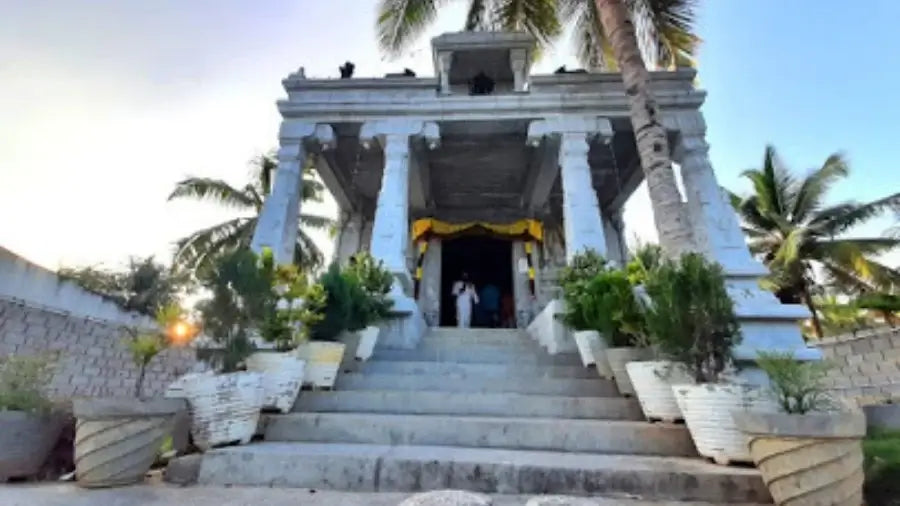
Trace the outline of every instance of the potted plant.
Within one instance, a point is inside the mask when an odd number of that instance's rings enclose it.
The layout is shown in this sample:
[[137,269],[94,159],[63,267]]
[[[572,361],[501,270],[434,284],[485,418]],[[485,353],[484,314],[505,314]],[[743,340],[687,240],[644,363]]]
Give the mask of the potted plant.
[[820,504],[837,504],[856,505],[863,504],[863,450],[861,441],[866,435],[866,417],[859,409],[843,410],[828,396],[824,381],[829,369],[827,364],[818,361],[798,362],[791,353],[760,352],[757,364],[768,375],[772,393],[781,412],[753,412],[741,411],[733,413],[734,423],[749,437],[749,450],[776,504],[791,505]]
[[389,317],[391,307],[393,303],[388,296],[393,281],[393,277],[389,270],[383,266],[383,262],[375,260],[368,252],[363,252],[352,257],[347,270],[356,280],[363,294],[357,307],[357,316],[352,326],[357,328],[358,332],[360,337],[355,356],[357,360],[365,361],[370,358],[374,350],[380,330],[376,323]]
[[601,377],[611,379],[613,375],[605,356],[606,343],[601,337],[596,317],[597,313],[592,306],[594,301],[591,294],[586,293],[588,282],[607,269],[607,261],[595,251],[589,250],[574,256],[570,265],[562,269],[559,281],[562,289],[565,311],[561,318],[571,332],[584,367],[595,366]]
[[305,375],[305,361],[297,357],[293,349],[307,340],[310,326],[321,319],[320,309],[326,299],[321,285],[308,283],[306,276],[293,265],[275,265],[271,249],[265,248],[259,258],[259,275],[268,282],[270,289],[260,291],[258,295],[264,299],[260,306],[262,313],[257,324],[260,338],[273,345],[274,349],[259,350],[249,355],[246,360],[247,370],[263,373],[264,402],[263,407],[285,412],[290,411],[301,388]]
[[54,412],[53,405],[41,389],[51,380],[51,361],[49,357],[12,356],[0,357],[0,484],[11,478],[22,478],[34,476],[48,457],[56,442],[62,428],[62,418]]
[[646,291],[651,302],[646,309],[645,317],[657,351],[665,358],[683,366],[694,384],[672,385],[675,400],[700,454],[722,464],[751,461],[745,436],[735,426],[730,415],[730,411],[751,409],[759,411],[774,410],[774,405],[761,389],[752,386],[724,383],[726,370],[733,365],[732,349],[741,339],[740,328],[734,312],[733,302],[727,293],[723,271],[720,265],[708,261],[700,254],[688,253],[675,260],[665,260],[646,281]]
[[249,334],[261,319],[271,286],[270,281],[259,275],[258,257],[249,250],[241,249],[219,257],[211,269],[201,273],[199,278],[202,286],[211,293],[211,297],[198,304],[204,335],[213,343],[210,349],[198,349],[198,356],[212,365],[220,374],[191,374],[181,378],[167,392],[167,396],[183,395],[189,402],[191,414],[191,433],[195,445],[202,450],[218,445],[236,442],[244,444],[250,441],[256,430],[265,397],[261,373],[246,371],[245,359],[255,350]]
[[121,486],[141,481],[153,463],[164,440],[172,431],[176,416],[186,408],[184,400],[159,397],[145,398],[142,391],[147,367],[153,359],[169,345],[188,338],[189,328],[184,321],[181,309],[175,305],[159,309],[156,318],[158,329],[144,331],[134,328],[125,328],[130,337],[126,342],[138,371],[133,398],[78,398],[73,401],[73,411],[77,421],[75,441],[75,469],[78,485],[91,488]]

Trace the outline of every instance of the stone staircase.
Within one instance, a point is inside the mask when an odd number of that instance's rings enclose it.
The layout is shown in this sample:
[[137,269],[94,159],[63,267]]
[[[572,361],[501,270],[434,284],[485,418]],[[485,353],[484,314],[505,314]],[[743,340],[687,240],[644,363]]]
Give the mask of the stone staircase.
[[302,392],[291,414],[268,416],[263,432],[264,442],[214,450],[204,454],[199,476],[201,485],[279,486],[364,491],[414,491],[453,488],[500,494],[554,494],[635,496],[646,500],[703,501],[714,503],[768,503],[770,498],[758,473],[752,469],[716,466],[698,458],[689,434],[683,425],[645,423],[635,400],[620,397],[612,382],[597,378],[595,370],[582,368],[577,354],[548,355],[518,330],[482,330],[432,329],[416,350],[377,349],[373,358],[342,373],[332,391]]

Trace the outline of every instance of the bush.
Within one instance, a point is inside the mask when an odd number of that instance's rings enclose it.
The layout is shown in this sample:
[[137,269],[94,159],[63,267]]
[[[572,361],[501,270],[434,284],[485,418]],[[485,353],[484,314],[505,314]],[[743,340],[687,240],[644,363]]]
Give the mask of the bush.
[[864,493],[867,504],[874,506],[896,506],[900,505],[900,452],[900,432],[875,431],[863,441],[865,478]]
[[325,292],[325,301],[323,313],[323,318],[311,327],[311,337],[316,340],[335,341],[343,331],[350,330],[358,330],[366,327],[362,309],[366,303],[366,295],[357,279],[341,269],[339,265],[333,263],[319,280]]
[[828,394],[824,381],[830,369],[829,363],[819,361],[798,362],[791,352],[767,352],[759,351],[757,363],[769,378],[772,392],[784,412],[792,414],[803,414],[813,411],[819,411],[828,410],[834,406]]
[[17,356],[12,355],[0,359],[0,411],[21,411],[37,414],[48,414],[52,409],[52,404],[42,390],[51,381],[53,358],[46,356]]
[[293,264],[275,266],[271,249],[265,248],[259,258],[260,275],[267,280],[270,287],[269,292],[262,294],[265,298],[262,319],[258,324],[261,337],[267,342],[274,343],[278,351],[287,351],[309,338],[311,327],[323,318],[323,310],[326,298],[322,285],[309,283],[306,276]]
[[602,331],[593,319],[595,313],[589,305],[590,301],[587,297],[586,291],[588,282],[601,273],[606,271],[607,260],[592,250],[574,256],[571,265],[562,269],[560,276],[560,282],[566,307],[566,312],[562,319],[568,326],[577,331],[588,330]]
[[393,303],[388,296],[393,282],[393,276],[389,270],[385,268],[382,262],[374,259],[369,253],[365,252],[356,255],[352,258],[346,270],[347,275],[352,276],[360,286],[365,296],[360,302],[356,309],[358,313],[356,317],[357,324],[363,328],[384,319],[388,318]]
[[720,374],[732,361],[731,349],[741,341],[740,329],[734,312],[733,303],[726,290],[724,274],[720,265],[708,262],[701,254],[688,253],[675,260],[665,260],[648,277],[645,284],[651,302],[645,312],[646,321],[652,343],[657,346],[658,351],[671,360],[685,364],[697,383],[717,382]]
[[[610,270],[598,274],[584,283],[575,301],[567,297],[567,321],[576,320],[585,327],[579,330],[598,330],[610,346],[646,346],[644,335],[644,318],[626,275],[623,270]],[[573,304],[572,311],[568,311],[569,303]]]

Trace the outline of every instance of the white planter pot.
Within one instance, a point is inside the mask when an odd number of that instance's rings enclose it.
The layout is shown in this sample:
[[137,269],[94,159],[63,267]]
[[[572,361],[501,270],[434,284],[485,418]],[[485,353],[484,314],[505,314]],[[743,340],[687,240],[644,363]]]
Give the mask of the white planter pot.
[[345,344],[336,342],[318,341],[310,341],[299,346],[296,351],[296,356],[306,362],[305,370],[304,385],[309,385],[320,388],[333,388],[345,349]]
[[372,356],[380,332],[380,328],[376,326],[369,326],[359,332],[359,342],[356,351],[355,357],[357,360],[366,361]]
[[778,412],[778,406],[762,388],[749,385],[725,384],[711,384],[689,385],[685,384],[672,387],[678,405],[684,416],[685,422],[700,455],[711,459],[720,464],[726,465],[733,462],[753,463],[749,450],[748,437],[736,425],[732,416],[734,412],[752,412],[771,413]]
[[183,397],[188,400],[191,417],[191,432],[196,446],[202,450],[206,450],[213,446],[235,442],[246,444],[251,440],[257,428],[264,399],[263,375],[255,372],[239,372],[227,374],[215,375],[207,373],[190,374],[178,379],[166,392],[166,397]]
[[626,370],[644,414],[648,420],[671,422],[684,419],[678,406],[672,389],[672,385],[688,384],[692,379],[682,365],[668,361],[642,361],[626,363]]
[[305,373],[305,362],[297,357],[294,352],[257,352],[250,355],[246,361],[248,371],[263,373],[263,381],[264,397],[263,408],[274,409],[286,413],[290,411],[301,389]]
[[635,392],[626,369],[626,364],[630,362],[646,360],[650,358],[651,354],[650,350],[646,348],[628,347],[606,348],[606,358],[615,380],[617,388],[622,395],[628,397],[633,396]]

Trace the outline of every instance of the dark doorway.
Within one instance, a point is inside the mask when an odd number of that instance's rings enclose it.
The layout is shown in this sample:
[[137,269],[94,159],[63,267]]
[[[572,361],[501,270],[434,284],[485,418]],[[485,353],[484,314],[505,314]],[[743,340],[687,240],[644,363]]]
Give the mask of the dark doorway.
[[495,308],[486,307],[484,301],[473,309],[472,327],[495,327],[500,325],[499,313],[504,297],[513,297],[512,262],[512,241],[483,235],[443,239],[441,258],[441,326],[456,326],[456,309],[455,300],[451,293],[453,283],[460,279],[462,272],[467,272],[470,280],[474,282],[480,298],[487,285],[495,286],[500,297]]

